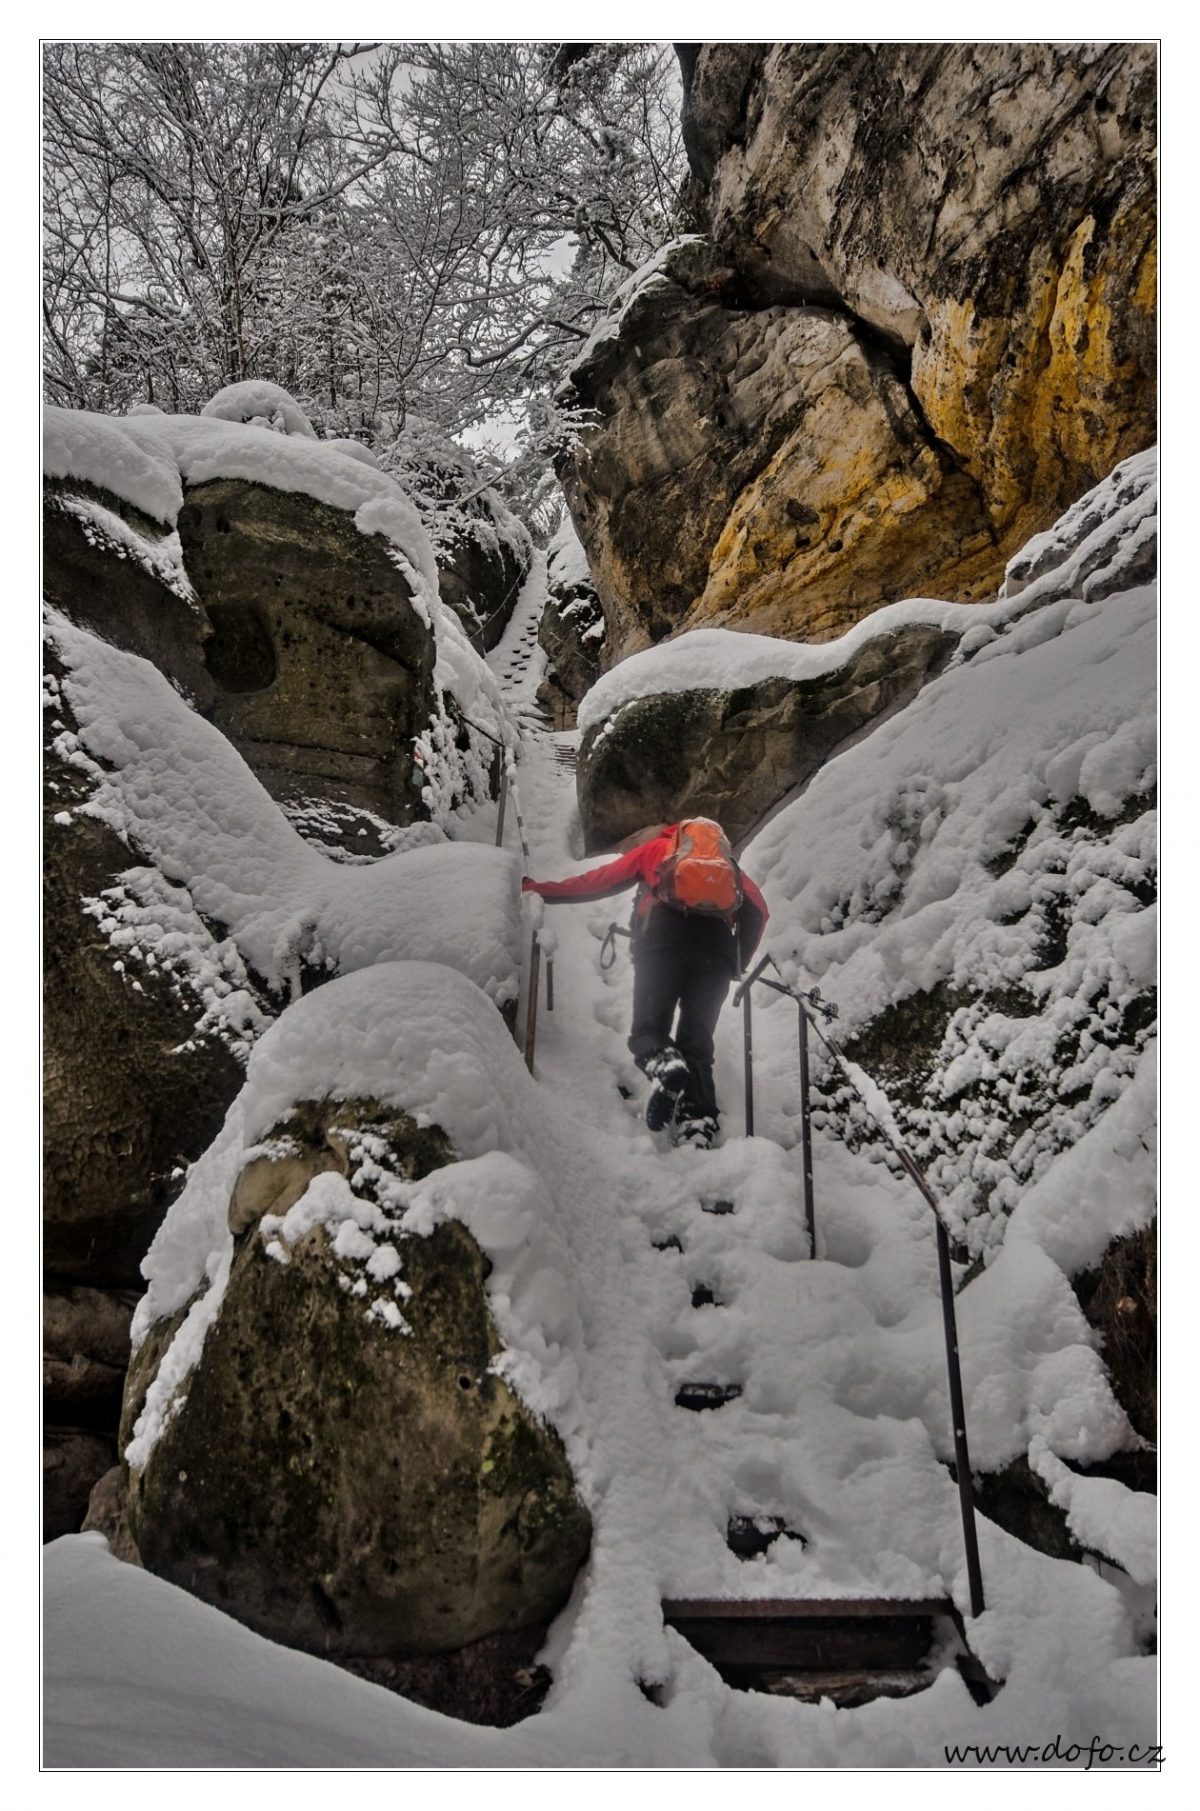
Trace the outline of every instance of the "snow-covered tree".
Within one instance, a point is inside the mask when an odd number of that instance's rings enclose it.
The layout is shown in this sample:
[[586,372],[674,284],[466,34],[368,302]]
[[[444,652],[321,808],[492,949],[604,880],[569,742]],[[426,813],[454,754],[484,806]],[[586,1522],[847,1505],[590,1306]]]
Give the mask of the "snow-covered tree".
[[323,432],[390,443],[411,411],[454,431],[551,383],[586,336],[615,285],[675,231],[682,162],[675,58],[664,45],[364,44],[56,44],[46,47],[45,116],[46,384],[54,401],[112,409],[146,397],[172,409],[193,409],[222,385],[261,377],[287,386]]

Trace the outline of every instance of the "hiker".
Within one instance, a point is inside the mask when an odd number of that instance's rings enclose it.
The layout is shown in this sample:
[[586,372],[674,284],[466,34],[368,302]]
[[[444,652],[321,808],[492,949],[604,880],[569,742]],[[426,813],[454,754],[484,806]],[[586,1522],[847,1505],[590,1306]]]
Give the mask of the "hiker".
[[709,1147],[719,1127],[713,1076],[713,1032],[734,974],[749,964],[768,917],[761,891],[739,868],[722,828],[710,818],[692,818],[673,824],[610,862],[561,882],[523,879],[523,888],[553,902],[603,898],[637,881],[631,929],[634,976],[633,1016],[628,1045],[638,1065],[653,1085],[644,1116],[651,1131],[672,1128],[673,1143]]

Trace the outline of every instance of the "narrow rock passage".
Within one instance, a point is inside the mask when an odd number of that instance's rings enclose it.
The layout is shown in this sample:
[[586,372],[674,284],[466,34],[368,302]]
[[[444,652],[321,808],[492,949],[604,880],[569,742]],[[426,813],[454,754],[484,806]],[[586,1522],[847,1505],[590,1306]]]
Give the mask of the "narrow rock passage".
[[[741,1137],[741,1085],[736,1014],[725,1009],[718,1066],[726,1134],[714,1151],[671,1150],[641,1122],[645,1085],[625,1047],[632,987],[627,944],[607,973],[598,960],[607,925],[628,921],[628,896],[598,902],[546,908],[545,921],[554,968],[554,1009],[539,1014],[534,1072],[557,1124],[574,1130],[576,1185],[594,1236],[609,1242],[608,1273],[616,1301],[603,1316],[614,1368],[598,1382],[596,1476],[604,1478],[591,1585],[574,1649],[596,1656],[613,1621],[640,1629],[641,1675],[665,1706],[685,1681],[726,1690],[683,1639],[661,1628],[661,1599],[942,1597],[960,1584],[959,1528],[954,1487],[917,1415],[938,1388],[934,1246],[920,1209],[885,1171],[822,1142],[820,1258],[809,1258],[797,1158],[769,1136]],[[491,662],[522,731],[515,785],[535,875],[548,879],[582,867],[573,781],[574,732],[549,733],[533,703],[545,663],[535,638],[545,579],[535,568]],[[884,1338],[906,1338],[916,1365],[894,1377]],[[558,1672],[562,1690],[576,1663],[570,1652]],[[518,845],[514,813],[504,840]]]

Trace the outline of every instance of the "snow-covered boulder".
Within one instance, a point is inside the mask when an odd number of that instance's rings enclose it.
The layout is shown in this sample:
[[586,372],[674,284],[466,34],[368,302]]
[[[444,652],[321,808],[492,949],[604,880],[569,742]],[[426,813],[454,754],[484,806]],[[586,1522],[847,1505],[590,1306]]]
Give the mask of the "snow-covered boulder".
[[538,626],[538,640],[548,659],[548,673],[538,690],[538,703],[551,715],[556,730],[574,727],[579,702],[600,677],[606,638],[604,612],[588,569],[586,555],[571,518],[567,516],[547,549],[547,600]]
[[186,572],[176,524],[183,491],[177,476],[132,438],[119,421],[100,415],[47,407],[44,424],[42,555],[43,596],[78,623],[151,660],[204,709],[210,705],[216,690],[204,661],[204,646],[211,629]]
[[229,477],[190,486],[178,521],[183,554],[213,629],[204,653],[216,690],[210,715],[275,797],[301,812],[314,800],[374,815],[401,827],[420,815],[423,774],[413,755],[415,739],[426,731],[435,713],[433,636],[383,538],[359,531],[350,512],[301,493]]
[[909,700],[949,660],[965,628],[977,620],[970,606],[915,601],[883,610],[839,640],[819,647],[717,629],[694,631],[631,657],[608,672],[585,697],[577,717],[582,734],[578,767],[579,806],[588,848],[608,847],[641,826],[692,814],[716,816],[736,841],[750,833],[766,812],[816,771],[844,741]]
[[515,1261],[545,1272],[545,1197],[537,1176],[511,1152],[513,1115],[532,1086],[514,1045],[482,992],[447,969],[393,963],[332,984],[290,1007],[255,1049],[244,1089],[219,1139],[195,1170],[146,1261],[151,1291],[138,1314],[121,1440],[129,1469],[129,1521],[143,1564],[282,1642],[341,1657],[408,1656],[457,1650],[508,1630],[543,1626],[564,1603],[591,1536],[559,1436],[521,1401],[515,1354],[504,1349],[489,1307],[487,1277],[507,1300]]
[[[44,1258],[50,1275],[93,1285],[138,1286],[140,1261],[188,1162],[209,1144],[241,1082],[245,1045],[266,1020],[264,997],[235,951],[203,922],[183,878],[169,880],[114,812],[99,818],[88,809],[94,789],[81,751],[69,669],[54,657],[46,684],[44,876]],[[186,716],[186,705],[148,663],[137,662]],[[141,706],[142,731],[154,725],[152,695]]]
[[324,444],[374,469],[381,469],[379,460],[375,453],[363,442],[353,438],[330,438]]
[[413,503],[394,479],[339,447],[214,411],[198,418],[155,414],[119,418],[49,408],[45,428],[47,596],[73,620],[154,661],[231,739],[271,792],[321,845],[361,859],[399,846],[401,829],[488,794],[494,744],[462,723],[464,715],[496,733],[498,704],[495,682],[470,647],[455,614],[441,603],[434,553]]
[[[460,969],[506,1014],[515,1006],[520,943],[516,862],[510,854],[477,844],[451,844],[429,824],[419,827],[438,840],[360,866],[334,863],[303,839],[218,728],[194,710],[156,666],[53,614],[48,631],[45,863],[44,1128],[44,1251],[48,1274],[60,1283],[123,1288],[140,1284],[140,1261],[191,1164],[212,1139],[242,1082],[247,1052],[285,999],[336,975],[402,956],[436,960]],[[100,1475],[114,1455],[88,1447],[86,1456]],[[69,1499],[78,1510],[82,1482]]]

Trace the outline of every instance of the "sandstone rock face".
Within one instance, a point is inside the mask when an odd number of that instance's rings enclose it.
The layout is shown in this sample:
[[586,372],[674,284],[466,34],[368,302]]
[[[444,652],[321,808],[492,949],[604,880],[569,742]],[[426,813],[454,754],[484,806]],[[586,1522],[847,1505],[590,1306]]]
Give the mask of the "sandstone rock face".
[[64,1419],[73,1411],[79,1414],[98,1412],[109,1420],[115,1434],[129,1350],[129,1336],[134,1292],[103,1291],[83,1286],[60,1285],[48,1287],[43,1296],[43,1400],[49,1418]]
[[216,479],[187,488],[176,530],[152,520],[129,502],[82,478],[58,477],[45,481],[43,523],[45,596],[71,620],[152,661],[202,713],[217,723],[306,838],[335,857],[375,858],[396,846],[400,830],[429,816],[421,795],[425,779],[412,747],[436,715],[433,633],[412,604],[410,583],[390,556],[385,537],[359,532],[351,510],[329,506],[308,495],[238,479]]
[[[394,1296],[385,1265],[368,1275],[354,1260],[353,1221],[335,1235],[318,1222],[288,1239],[279,1219],[312,1183],[346,1176],[358,1199],[370,1201],[381,1175],[418,1177],[450,1156],[445,1136],[373,1101],[325,1102],[298,1107],[241,1175],[230,1209],[237,1239],[229,1283],[201,1354],[144,1465],[130,1475],[129,1520],[143,1564],[278,1640],[336,1657],[432,1655],[546,1621],[564,1602],[589,1543],[590,1527],[557,1436],[539,1423],[490,1367],[500,1348],[484,1294],[486,1259],[465,1228],[453,1221],[399,1243],[403,1292]],[[125,1444],[179,1317],[153,1330],[131,1367],[122,1434]],[[370,1165],[355,1164],[359,1145],[373,1154]]]
[[982,485],[998,535],[1009,545],[1038,528],[1125,457],[1155,439],[1155,48],[1150,44],[794,45],[708,47],[699,54],[688,105],[702,149],[698,163],[710,233],[765,296],[832,300],[912,356],[912,389],[931,430]]
[[715,45],[685,59],[685,124],[696,208],[711,242],[683,241],[588,347],[571,379],[576,400],[599,413],[562,475],[611,628],[609,662],[680,627],[717,621],[802,639],[825,640],[888,599],[911,594],[972,600],[996,589],[1008,557],[1118,461],[1155,440],[1155,53],[1152,45]]
[[958,642],[954,633],[923,625],[912,625],[872,639],[835,672],[806,681],[778,677],[727,691],[708,689],[662,693],[630,701],[606,722],[589,728],[582,739],[577,772],[578,800],[588,850],[608,847],[645,825],[693,814],[717,817],[735,842],[745,838],[768,811],[817,770],[845,740],[910,699],[946,662]]
[[547,550],[547,602],[538,626],[538,641],[548,657],[548,673],[538,690],[537,700],[550,716],[555,730],[572,729],[580,700],[600,676],[606,632],[603,610],[589,571],[584,551],[569,516]]
[[113,1466],[98,1479],[91,1492],[82,1525],[82,1532],[94,1531],[103,1534],[115,1558],[140,1567],[141,1561],[128,1527],[127,1490],[124,1469],[120,1464]]
[[825,307],[752,306],[735,269],[704,241],[679,244],[628,304],[615,336],[600,340],[571,372],[573,394],[602,418],[562,471],[563,481],[606,613],[610,663],[676,630],[725,622],[776,635],[823,641],[843,632],[872,608],[918,589],[917,573],[952,571],[955,596],[982,591],[997,562],[990,524],[978,487],[933,442],[888,351],[865,342],[846,319]]
[[350,514],[305,496],[235,479],[218,479],[189,488],[178,523],[185,564],[212,627],[204,658],[215,689],[209,713],[274,797],[288,805],[314,798],[368,811],[401,826],[424,814],[419,799],[421,776],[412,756],[413,738],[426,729],[434,711],[432,636],[411,605],[409,584],[389,557],[384,539],[359,533]]
[[116,1445],[112,1438],[90,1429],[47,1427],[43,1447],[42,1538],[44,1542],[78,1530],[86,1513],[90,1496],[96,1481],[112,1468],[116,1457]]

